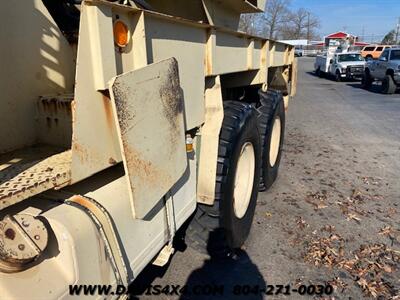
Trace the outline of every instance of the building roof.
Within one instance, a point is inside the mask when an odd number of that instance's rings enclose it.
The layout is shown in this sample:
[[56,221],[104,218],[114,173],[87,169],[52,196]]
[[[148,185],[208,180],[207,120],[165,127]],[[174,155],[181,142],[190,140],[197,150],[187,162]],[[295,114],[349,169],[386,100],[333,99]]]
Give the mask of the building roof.
[[297,40],[279,40],[279,42],[280,42],[292,45],[293,46],[306,46],[308,45],[308,41],[305,39],[301,39]]
[[345,38],[350,36],[354,36],[345,32],[339,31],[340,32],[336,32],[331,34],[325,37],[328,38]]

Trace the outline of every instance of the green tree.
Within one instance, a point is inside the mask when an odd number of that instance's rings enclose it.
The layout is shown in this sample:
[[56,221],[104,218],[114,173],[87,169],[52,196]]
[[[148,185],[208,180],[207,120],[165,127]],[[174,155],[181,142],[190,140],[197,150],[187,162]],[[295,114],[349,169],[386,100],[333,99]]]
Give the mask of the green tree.
[[386,34],[381,43],[384,45],[387,45],[396,44],[395,38],[396,34],[395,30],[392,30]]

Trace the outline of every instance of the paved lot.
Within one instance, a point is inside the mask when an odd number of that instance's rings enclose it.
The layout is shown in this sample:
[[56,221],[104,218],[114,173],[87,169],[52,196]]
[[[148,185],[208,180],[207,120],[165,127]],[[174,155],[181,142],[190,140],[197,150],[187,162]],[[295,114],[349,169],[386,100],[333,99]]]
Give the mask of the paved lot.
[[[334,299],[360,299],[368,295],[382,295],[382,299],[388,299],[400,293],[400,239],[400,94],[386,96],[378,93],[378,87],[372,92],[360,89],[358,82],[338,83],[325,79],[318,78],[311,74],[313,59],[301,57],[300,62],[298,94],[292,102],[288,116],[284,155],[278,180],[271,190],[259,195],[258,206],[251,235],[243,250],[236,259],[223,262],[217,262],[188,248],[183,248],[174,255],[168,269],[149,267],[137,281],[137,287],[150,284],[166,284],[182,285],[213,284],[225,286],[225,296],[218,299],[242,299],[231,294],[234,285],[241,284],[265,286],[269,285],[330,284],[335,287]],[[269,299],[309,299],[314,297],[286,296],[268,296]],[[177,299],[177,296],[142,297],[142,299]],[[250,294],[246,299],[262,299],[266,296]],[[213,297],[185,297],[180,299],[213,299]]]

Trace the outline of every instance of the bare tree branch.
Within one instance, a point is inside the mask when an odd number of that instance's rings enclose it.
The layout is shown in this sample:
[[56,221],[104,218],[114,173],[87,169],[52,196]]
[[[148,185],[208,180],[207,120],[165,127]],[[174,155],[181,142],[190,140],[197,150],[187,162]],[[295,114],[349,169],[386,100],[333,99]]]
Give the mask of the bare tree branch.
[[265,15],[265,21],[268,27],[268,32],[267,37],[271,39],[276,39],[278,36],[279,30],[282,26],[285,23],[289,20],[290,12],[289,10],[290,0],[269,0],[267,3]]
[[320,23],[320,19],[302,7],[293,12],[289,10],[290,4],[290,0],[268,0],[265,13],[253,14],[248,14],[242,15],[240,30],[241,30],[250,34],[261,36],[271,39],[309,39],[307,40],[319,39],[319,35],[315,32],[319,29]]

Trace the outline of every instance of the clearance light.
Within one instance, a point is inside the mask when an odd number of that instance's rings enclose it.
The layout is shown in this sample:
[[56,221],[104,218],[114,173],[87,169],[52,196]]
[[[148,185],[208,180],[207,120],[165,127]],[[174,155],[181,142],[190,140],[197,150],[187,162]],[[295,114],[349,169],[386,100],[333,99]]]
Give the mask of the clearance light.
[[117,20],[114,24],[114,40],[116,45],[122,48],[127,46],[127,45],[129,42],[129,32],[128,28],[126,24],[119,20]]
[[186,138],[186,150],[189,154],[190,153],[194,151],[193,138],[192,139],[191,135],[187,135]]

